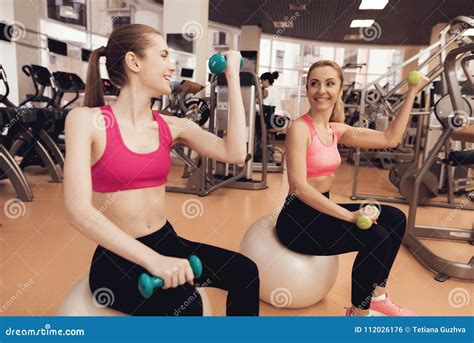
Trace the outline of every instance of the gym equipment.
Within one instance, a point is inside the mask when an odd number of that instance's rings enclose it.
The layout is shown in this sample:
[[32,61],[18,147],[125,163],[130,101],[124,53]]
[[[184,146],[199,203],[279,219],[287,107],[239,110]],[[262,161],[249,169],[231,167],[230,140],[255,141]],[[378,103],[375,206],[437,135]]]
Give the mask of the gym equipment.
[[[283,112],[281,113],[275,113],[275,106],[270,106],[262,105],[263,113],[258,112],[258,116],[263,116],[266,125],[262,128],[260,124],[260,120],[256,120],[255,125],[256,125],[255,132],[255,151],[253,165],[253,171],[258,172],[262,172],[262,158],[261,154],[266,148],[267,154],[267,172],[283,173],[284,169],[285,155],[284,150],[276,146],[275,142],[278,134],[283,132],[290,124],[292,119],[289,115]],[[266,147],[261,147],[263,135],[266,135]]]
[[[148,298],[154,293],[154,291],[160,288],[164,285],[164,280],[159,277],[151,276],[146,273],[142,273],[139,278],[138,283],[138,288],[143,297]],[[199,278],[202,274],[203,269],[202,264],[199,258],[194,255],[189,256],[189,261],[194,274],[195,278]]]
[[[405,146],[394,149],[372,149],[363,152],[359,149],[353,149],[354,170],[351,196],[351,200],[368,199],[400,203],[408,203],[412,197],[414,173],[428,153],[428,148],[424,151],[425,157],[421,156],[423,132],[426,120],[431,118],[430,103],[430,96],[422,93],[421,100],[422,105],[419,110],[412,110],[412,122],[416,122],[416,128],[408,128],[404,141]],[[474,19],[463,16],[458,16],[440,33],[440,40],[418,54],[414,56],[368,85],[361,92],[361,98],[359,122],[359,126],[373,119],[393,117],[402,104],[406,94],[395,96],[397,91],[402,89],[408,81],[404,80],[389,89],[379,84],[384,80],[419,58],[428,56],[424,62],[418,66],[417,71],[432,63],[439,62],[426,76],[432,81],[438,79],[442,74],[445,67],[443,63],[447,51],[459,45],[466,46],[466,41],[463,37],[463,33],[470,28],[474,28]],[[393,167],[389,174],[390,181],[397,187],[404,198],[382,196],[371,194],[360,194],[357,189],[359,180],[360,166],[362,161],[370,161],[376,158],[381,160],[385,170]],[[418,203],[424,205],[453,208],[457,206],[450,196],[447,202],[441,202],[430,200],[434,195],[439,194],[439,180],[445,181],[443,177],[438,178],[436,174],[425,173],[419,192]],[[424,146],[428,146],[427,142],[431,139],[431,125],[427,132]],[[462,60],[470,53],[466,51],[462,56],[458,56],[458,60]],[[410,136],[414,139],[415,144],[409,144]],[[416,75],[412,74],[412,82],[416,79]],[[448,182],[448,193],[451,186]],[[462,65],[467,67],[465,60]]]
[[[54,131],[54,127],[63,128],[67,111],[53,107],[56,95],[56,91],[52,83],[52,76],[47,68],[37,65],[23,65],[22,70],[33,82],[35,93],[26,95],[26,99],[20,103],[19,107],[27,106],[32,108],[35,103],[47,103],[41,109],[42,116],[37,118],[39,124],[41,122],[41,127],[36,126],[39,131],[38,138],[44,146],[54,163],[60,166],[61,170],[64,166],[64,156],[60,149],[49,133],[50,129]],[[30,165],[44,165],[37,155],[34,155],[32,150],[27,147],[33,144],[29,135],[20,134],[17,138],[10,150],[13,156],[20,155],[24,157],[19,167],[24,168]],[[62,171],[56,176],[60,179],[53,182],[61,182],[62,176]],[[47,90],[51,91],[52,96],[48,97],[44,94]]]
[[313,305],[321,301],[331,289],[337,277],[339,262],[338,256],[315,256],[296,253],[281,244],[276,234],[275,226],[277,217],[275,213],[262,217],[250,226],[243,239],[239,251],[254,261],[258,265],[260,281],[260,299],[278,308],[301,308]]
[[[77,74],[61,71],[52,72],[52,76],[54,81],[53,86],[55,90],[54,107],[63,109],[67,109],[71,105],[77,100],[79,99],[80,94],[85,91],[85,85],[81,78]],[[63,105],[61,103],[64,96],[68,93],[73,93],[74,95],[72,99],[68,101]]]
[[[55,315],[62,316],[126,316],[126,314],[115,310],[109,307],[100,304],[100,303],[93,301],[93,296],[90,289],[89,282],[89,276],[88,274],[83,277],[75,284],[71,288],[65,296]],[[197,287],[197,291],[200,295],[203,306],[203,316],[212,316],[212,310],[207,293],[205,288]]]
[[205,88],[203,85],[192,81],[184,80],[177,86],[172,84],[172,91],[168,99],[168,103],[160,112],[165,115],[173,115],[182,118],[186,118],[191,120],[200,126],[203,126],[208,120],[210,116],[210,107],[207,100],[193,96]]
[[[172,150],[185,164],[182,178],[188,179],[185,187],[175,186],[167,186],[165,191],[192,194],[205,196],[222,187],[257,190],[266,188],[267,168],[267,150],[263,148],[262,157],[262,171],[260,180],[253,177],[253,159],[256,116],[254,111],[257,103],[261,111],[262,98],[259,78],[256,74],[248,72],[240,72],[240,82],[243,101],[246,114],[246,130],[247,156],[244,165],[230,164],[212,160],[204,156],[199,155],[193,159],[193,151],[183,144],[174,144]],[[210,113],[208,131],[220,137],[226,136],[228,117],[228,90],[226,77],[222,74],[212,76],[210,94]],[[266,135],[262,137],[262,148],[267,146]],[[263,116],[258,118],[263,128]]]
[[[70,106],[79,99],[80,94],[85,92],[85,85],[81,78],[77,74],[58,71],[52,73],[53,81],[54,79],[53,86],[55,90],[55,96],[53,104],[54,108],[64,111],[65,116],[68,114]],[[51,128],[49,128],[48,133],[58,146],[63,154],[65,155],[64,130],[65,120],[56,120]],[[72,99],[63,104],[62,104],[64,96],[69,93],[74,94]]]
[[[13,186],[19,199],[25,202],[33,200],[33,194],[29,185],[21,169],[16,162],[7,149],[3,144],[3,138],[0,134],[0,179],[8,178]],[[9,129],[12,120],[16,115],[17,113],[15,109],[5,108],[0,108],[0,132],[2,132],[6,129]],[[3,69],[1,69],[3,73]]]
[[[226,69],[227,63],[227,61],[225,57],[221,52],[217,52],[217,53],[211,56],[208,63],[208,66],[210,70],[213,74],[218,74],[222,73]],[[243,65],[243,60],[241,56],[240,63],[240,67],[244,66]]]
[[[466,263],[462,263],[448,260],[441,257],[432,252],[426,245],[421,242],[419,238],[450,240],[469,243],[474,246],[474,230],[457,228],[415,225],[418,206],[418,199],[420,195],[420,186],[423,179],[436,159],[438,154],[448,141],[451,135],[460,127],[466,126],[473,127],[474,121],[472,114],[465,112],[464,103],[457,78],[456,71],[456,66],[462,56],[474,50],[474,43],[453,49],[446,56],[444,63],[444,79],[453,111],[449,114],[445,111],[437,111],[438,115],[444,113],[440,117],[443,128],[441,135],[417,172],[413,187],[413,194],[409,204],[409,211],[407,223],[407,229],[403,243],[410,251],[423,265],[437,273],[434,279],[441,282],[451,277],[465,280],[474,281],[474,256]],[[457,204],[457,209],[465,211],[468,207]],[[474,142],[473,134],[470,141]]]

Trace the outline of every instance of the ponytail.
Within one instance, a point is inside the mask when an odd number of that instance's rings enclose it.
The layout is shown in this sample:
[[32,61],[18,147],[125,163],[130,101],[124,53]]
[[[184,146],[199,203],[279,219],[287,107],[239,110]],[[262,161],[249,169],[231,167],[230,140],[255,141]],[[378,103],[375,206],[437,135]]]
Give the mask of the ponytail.
[[91,52],[89,59],[89,64],[88,66],[86,83],[84,101],[84,106],[89,107],[96,107],[105,105],[103,86],[101,77],[100,72],[100,64],[99,60],[101,56],[105,56],[105,47],[103,46]]
[[84,106],[91,107],[101,106],[105,104],[103,86],[100,74],[99,60],[102,55],[106,58],[105,66],[107,71],[108,77],[114,86],[120,88],[126,85],[128,81],[127,71],[125,65],[125,56],[128,51],[132,52],[142,58],[145,56],[145,50],[153,45],[153,41],[151,37],[156,34],[161,36],[160,32],[149,26],[141,24],[128,24],[120,27],[114,30],[110,36],[106,47],[101,47],[93,51],[90,56],[87,77],[84,101]]

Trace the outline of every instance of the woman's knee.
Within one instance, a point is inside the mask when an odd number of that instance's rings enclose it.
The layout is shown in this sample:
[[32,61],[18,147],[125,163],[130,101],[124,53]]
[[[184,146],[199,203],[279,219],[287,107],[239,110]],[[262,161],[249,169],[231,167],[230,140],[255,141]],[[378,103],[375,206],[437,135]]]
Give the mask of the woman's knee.
[[383,250],[389,251],[391,244],[391,240],[389,232],[382,225],[375,224],[367,231],[367,235],[364,238],[364,244],[366,249],[373,250],[377,248]]
[[406,226],[407,218],[404,212],[398,208],[393,206],[382,205],[380,216],[383,218],[379,217],[381,222],[383,222],[391,234],[396,233],[402,239],[406,230]]
[[234,274],[232,277],[233,281],[234,281],[232,286],[238,286],[242,287],[247,288],[255,286],[259,287],[259,273],[258,268],[255,262],[249,258],[237,252],[233,260],[233,264],[232,273]]

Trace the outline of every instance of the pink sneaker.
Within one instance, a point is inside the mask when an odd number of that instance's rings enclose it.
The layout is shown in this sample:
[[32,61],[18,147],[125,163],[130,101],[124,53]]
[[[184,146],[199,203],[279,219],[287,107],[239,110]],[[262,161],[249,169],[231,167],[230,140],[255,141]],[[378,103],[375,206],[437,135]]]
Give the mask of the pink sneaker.
[[387,295],[385,300],[381,301],[371,301],[370,309],[370,313],[374,316],[417,316],[417,314],[413,311],[403,308],[399,305],[394,303]]

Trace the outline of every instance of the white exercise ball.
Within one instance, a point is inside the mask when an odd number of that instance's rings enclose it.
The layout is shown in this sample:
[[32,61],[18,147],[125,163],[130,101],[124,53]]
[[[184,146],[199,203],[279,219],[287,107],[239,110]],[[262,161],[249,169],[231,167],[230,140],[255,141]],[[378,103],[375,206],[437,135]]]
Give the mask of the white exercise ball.
[[[104,306],[96,302],[93,298],[89,285],[89,274],[82,278],[69,290],[64,299],[57,312],[57,316],[125,316],[126,314]],[[197,288],[198,291],[202,299],[203,309],[203,316],[212,316],[211,306],[205,288]],[[108,294],[104,291],[99,299],[99,301],[103,301],[107,304],[107,298]]]
[[316,256],[297,253],[290,250],[281,243],[277,236],[275,226],[278,214],[272,214],[261,218],[250,227],[243,238],[239,251],[254,261],[258,265],[260,281],[260,299],[267,303],[280,308],[304,308],[318,303],[325,297],[332,287],[337,277],[339,262],[338,256]]

